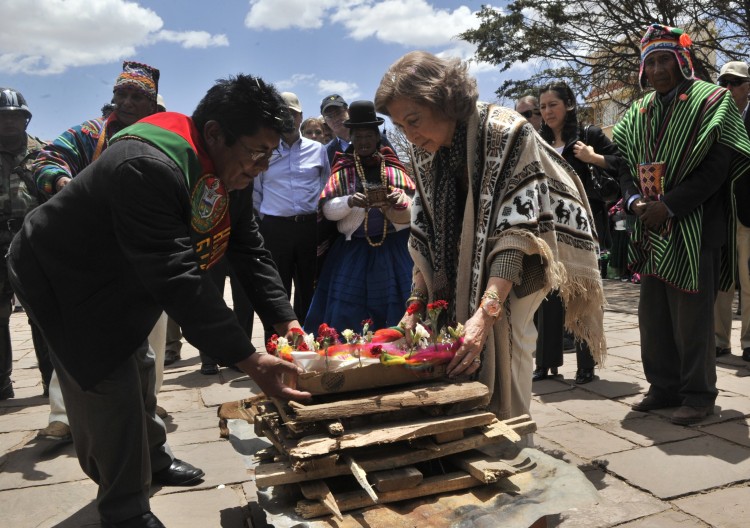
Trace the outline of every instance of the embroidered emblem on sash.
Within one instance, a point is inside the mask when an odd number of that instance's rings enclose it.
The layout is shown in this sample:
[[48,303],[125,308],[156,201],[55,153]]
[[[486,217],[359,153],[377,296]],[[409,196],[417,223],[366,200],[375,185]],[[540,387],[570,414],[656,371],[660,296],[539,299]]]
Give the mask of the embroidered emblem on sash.
[[228,213],[229,200],[226,189],[218,177],[208,174],[201,177],[195,184],[191,198],[192,219],[191,223],[194,233],[194,247],[199,260],[201,269],[208,269],[221,259],[226,250],[230,231],[230,221]]

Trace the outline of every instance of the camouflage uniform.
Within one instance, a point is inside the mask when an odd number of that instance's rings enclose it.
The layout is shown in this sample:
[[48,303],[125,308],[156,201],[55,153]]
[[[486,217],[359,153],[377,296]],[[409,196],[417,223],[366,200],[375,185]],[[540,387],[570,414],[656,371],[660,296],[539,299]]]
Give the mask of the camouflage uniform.
[[[0,250],[3,256],[7,253],[12,237],[21,228],[25,215],[39,204],[39,193],[36,187],[31,166],[33,160],[44,145],[38,138],[27,135],[27,146],[21,153],[13,153],[0,150]],[[9,321],[12,310],[11,304],[13,292],[9,283],[5,259],[0,260],[0,389],[9,385],[12,368],[12,354],[9,325]],[[45,340],[38,328],[30,322],[32,330],[32,336],[45,388],[48,385],[52,369]]]

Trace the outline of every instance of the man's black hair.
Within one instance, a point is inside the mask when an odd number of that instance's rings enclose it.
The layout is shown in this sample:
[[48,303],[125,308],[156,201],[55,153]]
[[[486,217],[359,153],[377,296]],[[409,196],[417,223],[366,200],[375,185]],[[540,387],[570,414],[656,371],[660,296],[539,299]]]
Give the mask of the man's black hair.
[[269,128],[281,134],[293,128],[293,120],[286,104],[275,88],[258,77],[240,74],[239,75],[217,80],[215,85],[211,87],[193,112],[192,118],[202,137],[205,124],[211,120],[217,121],[225,134],[227,145],[231,146],[239,136],[255,135],[262,128]]

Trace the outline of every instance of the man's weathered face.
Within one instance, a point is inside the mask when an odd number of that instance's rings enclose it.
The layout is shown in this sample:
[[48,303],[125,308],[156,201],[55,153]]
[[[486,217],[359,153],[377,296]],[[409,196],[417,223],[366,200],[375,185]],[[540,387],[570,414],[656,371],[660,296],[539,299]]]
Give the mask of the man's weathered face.
[[670,51],[657,51],[648,55],[644,61],[644,72],[649,84],[660,94],[664,94],[668,93],[678,85],[684,78],[679,68],[676,56]]
[[116,110],[117,118],[123,125],[128,126],[156,112],[156,102],[140,90],[130,86],[125,85],[118,88],[114,91],[112,102],[116,105]]
[[216,121],[210,121],[205,125],[204,135],[206,139],[206,148],[214,164],[215,173],[224,184],[228,191],[239,190],[248,187],[256,176],[268,168],[269,161],[278,148],[280,139],[279,133],[269,128],[261,128],[256,134],[239,136],[230,147],[226,142],[226,135]]
[[17,136],[25,133],[28,121],[27,115],[24,111],[14,110],[5,110],[0,112],[0,136]]
[[343,126],[343,122],[349,119],[348,110],[344,107],[332,105],[325,109],[323,116],[326,123],[336,135],[341,135],[348,130]]
[[725,76],[719,81],[719,85],[728,89],[729,90],[738,109],[742,112],[748,104],[748,96],[750,93],[750,79],[746,79],[732,76]]

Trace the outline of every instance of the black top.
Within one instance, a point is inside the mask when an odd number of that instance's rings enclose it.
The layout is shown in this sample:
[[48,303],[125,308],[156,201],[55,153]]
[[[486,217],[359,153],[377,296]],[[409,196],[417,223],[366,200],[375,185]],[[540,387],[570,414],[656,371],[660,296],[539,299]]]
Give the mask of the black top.
[[[191,214],[190,195],[184,176],[170,158],[158,149],[138,140],[122,140],[110,146],[97,161],[86,168],[52,199],[30,213],[12,245],[9,260],[11,276],[57,357],[84,390],[94,385],[126,359],[145,340],[163,309],[179,325],[188,341],[197,348],[230,365],[254,353],[253,346],[208,275],[200,270],[191,241]],[[269,252],[264,249],[252,208],[252,188],[230,193],[231,231],[227,256],[253,306],[267,325],[296,319]]]

